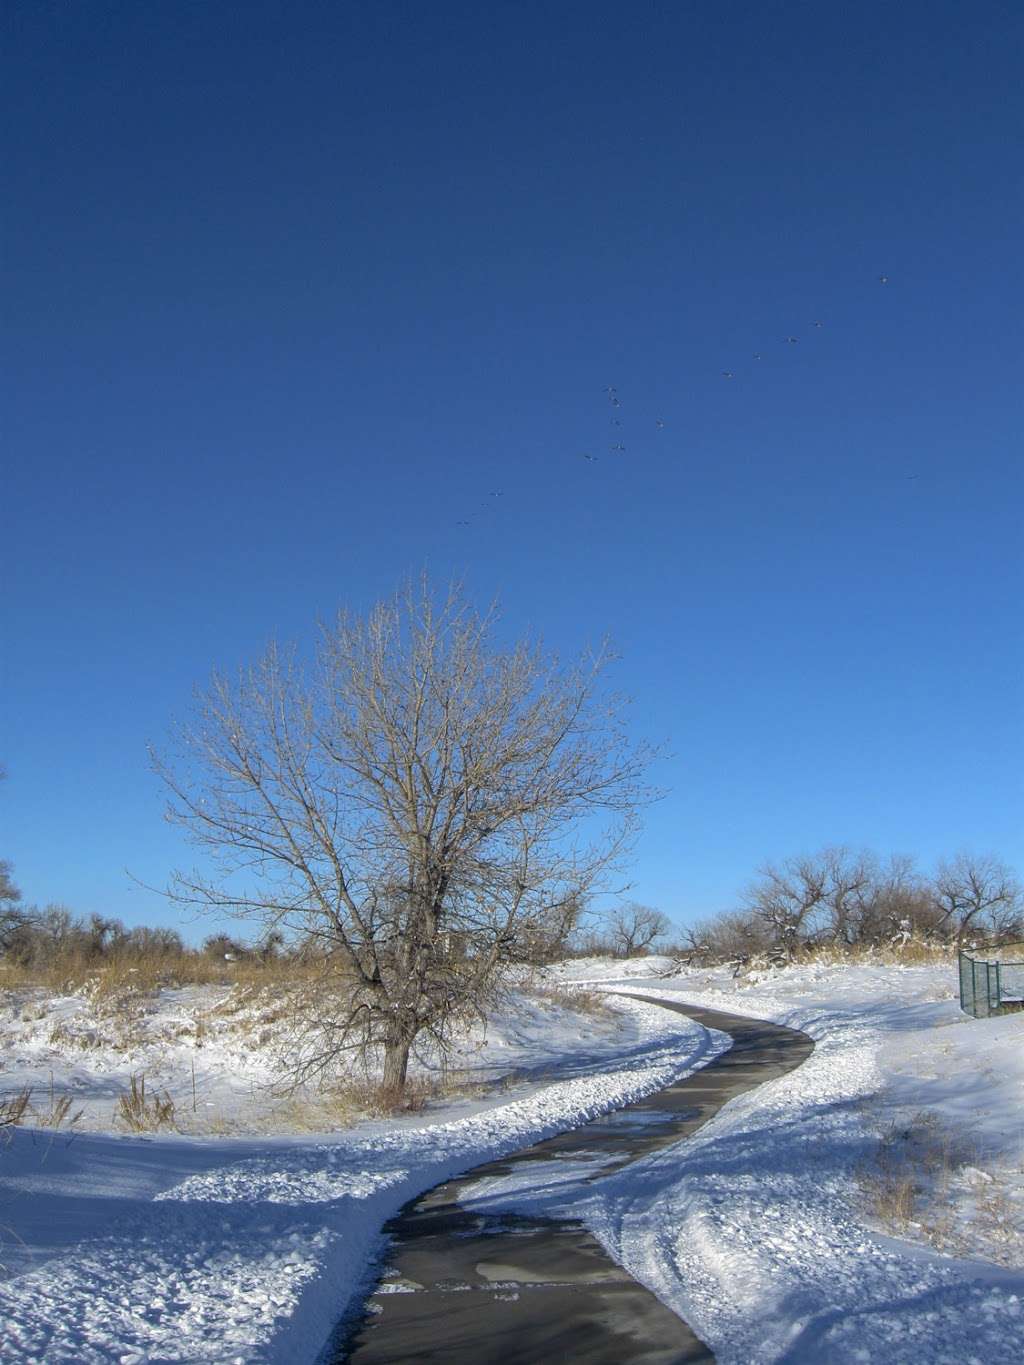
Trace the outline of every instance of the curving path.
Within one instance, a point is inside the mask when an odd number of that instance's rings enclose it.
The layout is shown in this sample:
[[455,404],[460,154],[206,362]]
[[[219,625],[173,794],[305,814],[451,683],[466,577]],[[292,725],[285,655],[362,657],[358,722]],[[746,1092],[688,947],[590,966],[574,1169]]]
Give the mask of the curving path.
[[522,1164],[562,1158],[602,1159],[593,1182],[693,1133],[733,1097],[796,1068],[810,1055],[814,1045],[808,1035],[771,1023],[634,993],[634,998],[658,1004],[732,1036],[732,1048],[692,1075],[639,1102],[498,1161],[485,1164],[410,1201],[386,1226],[389,1268],[334,1358],[335,1365],[498,1365],[534,1365],[559,1361],[582,1365],[676,1365],[715,1361],[711,1352],[677,1316],[610,1259],[596,1240],[578,1221],[480,1214],[462,1207],[459,1196],[482,1177],[505,1175]]

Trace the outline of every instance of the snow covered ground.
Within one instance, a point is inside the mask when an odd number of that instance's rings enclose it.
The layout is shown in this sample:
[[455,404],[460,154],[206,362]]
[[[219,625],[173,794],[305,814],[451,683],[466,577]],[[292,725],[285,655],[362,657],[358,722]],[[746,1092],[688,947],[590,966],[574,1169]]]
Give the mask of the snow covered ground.
[[[568,1210],[588,1223],[615,1258],[687,1319],[726,1365],[884,1362],[888,1365],[967,1365],[1024,1359],[1024,1016],[974,1022],[959,1014],[951,966],[806,966],[734,979],[724,970],[665,976],[673,964],[654,957],[631,963],[585,960],[550,970],[552,982],[603,990],[631,989],[789,1024],[813,1035],[817,1051],[799,1070],[737,1098],[686,1145],[663,1149],[583,1191],[570,1172],[542,1206],[532,1190],[480,1185],[476,1196],[490,1205]],[[714,1055],[722,1039],[656,1007],[624,1003],[622,1030],[539,1002],[499,1019],[476,1059],[490,1075],[502,1067],[525,1078],[504,1093],[461,1098],[416,1119],[372,1124],[320,1138],[258,1136],[270,1117],[248,1108],[258,1056],[232,1060],[226,1036],[201,1064],[200,1089],[256,1136],[136,1137],[20,1131],[0,1154],[0,1257],[10,1268],[0,1293],[4,1362],[312,1362],[378,1247],[380,1226],[408,1197],[456,1173],[655,1089]],[[153,1037],[137,1053],[68,1047],[42,1020],[12,1019],[2,1089],[28,1076],[45,1082],[55,1061],[79,1079],[92,1126],[110,1128],[111,1092],[132,1065],[156,1066]],[[184,1035],[165,1079],[184,1104],[183,1062],[196,1041]]]
[[[370,1124],[319,1139],[134,1136],[18,1130],[0,1154],[0,1258],[8,1268],[0,1282],[1,1359],[5,1362],[141,1365],[145,1362],[313,1362],[378,1247],[380,1226],[411,1196],[486,1159],[512,1151],[660,1088],[715,1053],[724,1041],[657,1007],[617,1002],[618,1026],[521,998],[518,1019],[499,1019],[485,1048],[466,1042],[492,1072],[501,1054],[505,1070],[526,1077],[504,1092],[457,1100],[416,1119]],[[26,1064],[3,1071],[4,1090],[62,1065],[74,1067],[87,1099],[106,1084],[109,1066],[124,1068],[126,1057],[116,1049],[106,1061],[103,1044],[62,1061],[46,1028],[30,1028],[15,1054]],[[108,1094],[90,1110],[110,1129]]]
[[[232,984],[104,994],[87,989],[59,996],[37,987],[3,991],[0,974],[0,1094],[24,1085],[31,1086],[38,1121],[51,1108],[50,1093],[70,1096],[80,1131],[126,1132],[117,1114],[117,1099],[128,1090],[132,1074],[145,1076],[147,1091],[171,1096],[176,1130],[195,1135],[238,1136],[322,1132],[349,1125],[356,1118],[356,1102],[341,1091],[323,1096],[308,1088],[297,1095],[287,1092],[281,1054],[284,1006],[280,990]],[[566,1009],[558,991],[516,990],[491,1014],[487,1027],[471,1027],[458,1041],[442,1073],[434,1057],[413,1055],[411,1070],[415,1082],[449,1095],[470,1094],[509,1074],[538,1079],[583,1047],[596,1060],[600,1048],[617,1049],[625,1016],[598,1003],[598,1010]]]
[[[605,961],[566,963],[553,973],[559,980],[644,989],[645,993],[773,1020],[809,1032],[818,1046],[800,1069],[732,1102],[689,1143],[657,1153],[587,1191],[565,1188],[551,1202],[587,1222],[613,1256],[686,1319],[725,1365],[812,1362],[871,1362],[966,1365],[1024,1359],[1024,1015],[976,1021],[959,1014],[951,966],[805,966],[734,979],[727,971],[694,972],[658,979],[671,964],[649,958],[636,975]],[[487,1204],[539,1207],[524,1191],[480,1189]],[[888,1217],[900,1193],[914,1201],[896,1220]]]

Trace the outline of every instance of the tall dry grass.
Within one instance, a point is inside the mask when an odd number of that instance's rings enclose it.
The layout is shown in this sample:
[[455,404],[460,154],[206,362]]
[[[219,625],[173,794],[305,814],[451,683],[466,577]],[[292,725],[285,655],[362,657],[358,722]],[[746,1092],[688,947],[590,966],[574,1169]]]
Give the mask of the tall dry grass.
[[130,1075],[129,1089],[120,1095],[114,1117],[120,1120],[134,1133],[142,1133],[175,1126],[175,1105],[168,1092],[147,1092],[144,1073]]
[[546,1003],[571,1012],[586,1014],[596,1018],[606,1019],[615,1017],[616,1011],[606,996],[599,992],[553,983],[531,983],[523,988],[524,993]]
[[31,1089],[26,1087],[11,1094],[0,1096],[0,1137],[7,1130],[17,1126],[22,1122],[29,1109],[31,1101]]
[[807,950],[807,960],[838,964],[925,965],[950,963],[956,960],[956,945],[913,938],[904,943],[885,943],[877,945],[824,945]]
[[[954,965],[956,960],[956,945],[939,943],[911,938],[906,943],[856,944],[823,943],[802,946],[787,959],[773,954],[753,954],[744,964],[748,970],[761,970],[772,967],[779,968],[804,965],[844,966],[849,965]],[[721,964],[708,961],[700,964],[700,970],[705,970]]]
[[57,951],[43,963],[27,965],[0,958],[0,989],[40,987],[59,995],[86,990],[95,997],[116,996],[128,992],[149,993],[160,989],[210,985],[237,985],[258,987],[278,983],[300,983],[317,979],[324,971],[320,964],[289,957],[249,958],[226,962],[195,952],[177,954],[155,953],[111,953],[98,957],[72,951]]

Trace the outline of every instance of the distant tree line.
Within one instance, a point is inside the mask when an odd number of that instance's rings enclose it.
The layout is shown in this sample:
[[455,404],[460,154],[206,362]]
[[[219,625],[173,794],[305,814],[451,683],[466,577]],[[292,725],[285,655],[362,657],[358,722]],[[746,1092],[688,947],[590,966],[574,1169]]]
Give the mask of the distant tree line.
[[849,949],[901,945],[912,941],[956,947],[973,944],[1002,944],[1024,940],[1024,897],[1016,874],[995,856],[962,853],[939,863],[931,873],[921,873],[911,858],[896,855],[886,858],[840,846],[826,848],[818,853],[765,864],[743,894],[739,906],[697,922],[687,930],[676,952],[714,962],[761,955],[786,959],[825,946]]
[[145,925],[127,926],[120,920],[93,913],[80,917],[62,905],[21,906],[12,899],[0,899],[0,960],[30,971],[47,970],[58,965],[78,969],[91,967],[100,968],[115,962],[129,965],[134,960],[175,969],[187,961],[201,959],[217,963],[243,962],[252,964],[307,960],[316,953],[316,944],[294,943],[286,951],[281,934],[271,934],[254,944],[222,932],[208,936],[198,948],[186,944],[175,928]]
[[711,963],[762,958],[784,961],[821,948],[857,950],[915,943],[939,947],[1024,942],[1024,893],[1015,872],[993,855],[958,854],[942,861],[929,873],[920,872],[912,858],[830,846],[819,852],[764,864],[733,907],[702,919],[682,931],[659,909],[632,901],[580,919],[565,948],[570,956],[608,955],[625,958],[655,953]]
[[182,955],[186,950],[180,935],[174,929],[146,926],[126,927],[121,921],[96,914],[76,916],[64,906],[50,905],[43,908],[12,906],[0,913],[0,952],[6,960],[26,968],[48,967],[57,959],[99,963],[117,956],[169,957]]

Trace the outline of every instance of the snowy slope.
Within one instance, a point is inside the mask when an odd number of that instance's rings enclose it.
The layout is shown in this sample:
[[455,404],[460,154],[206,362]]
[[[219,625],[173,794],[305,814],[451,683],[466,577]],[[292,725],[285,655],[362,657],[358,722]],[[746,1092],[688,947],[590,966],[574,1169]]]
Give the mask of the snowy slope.
[[[32,1088],[37,1109],[48,1109],[50,1092],[70,1095],[81,1116],[78,1131],[125,1132],[124,1124],[114,1117],[118,1096],[127,1091],[131,1074],[144,1074],[148,1091],[168,1094],[175,1104],[175,1128],[185,1133],[233,1136],[331,1131],[354,1117],[307,1089],[298,1099],[283,1086],[281,1000],[279,992],[231,986],[197,986],[104,996],[86,990],[58,996],[37,987],[3,991],[0,977],[0,1094],[26,1084]],[[589,1054],[619,1048],[622,1015],[568,1010],[556,999],[526,988],[511,993],[490,1015],[486,1028],[476,1024],[459,1038],[444,1072],[445,1089],[470,1092],[506,1074],[539,1075],[582,1048]],[[438,1081],[441,1075],[436,1056],[413,1056],[410,1068],[415,1079]]]
[[[977,1022],[958,1013],[951,967],[815,966],[789,969],[735,981],[723,970],[652,981],[650,960],[641,977],[614,975],[610,964],[565,964],[556,974],[774,1020],[811,1033],[817,1050],[800,1069],[732,1102],[688,1144],[658,1153],[576,1200],[560,1198],[591,1226],[614,1256],[688,1320],[725,1365],[811,1362],[968,1363],[1024,1359],[1024,1015]],[[941,1135],[909,1169],[920,1184],[922,1207],[892,1236],[873,1208],[864,1184],[913,1147],[921,1134]]]
[[601,1037],[583,1053],[578,1039],[547,1031],[547,1065],[562,1075],[554,1084],[536,1081],[438,1115],[438,1122],[374,1124],[322,1141],[137,1138],[19,1131],[0,1157],[0,1222],[12,1229],[0,1254],[12,1271],[0,1288],[3,1362],[140,1365],[144,1362],[312,1362],[323,1345],[376,1249],[381,1224],[409,1197],[485,1159],[504,1154],[659,1088],[709,1057],[724,1041],[657,1007],[622,1003],[625,1025],[613,1041]]

